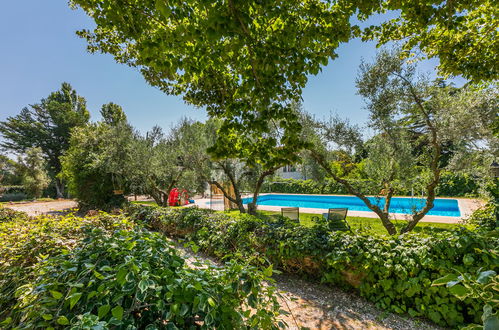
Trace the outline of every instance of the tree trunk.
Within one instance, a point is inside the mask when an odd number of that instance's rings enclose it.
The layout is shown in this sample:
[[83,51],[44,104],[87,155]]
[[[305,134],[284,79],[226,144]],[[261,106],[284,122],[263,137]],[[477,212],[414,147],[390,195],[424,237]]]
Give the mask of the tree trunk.
[[[312,150],[310,150],[313,158],[318,162],[321,167],[337,182],[341,184],[346,188],[349,193],[354,195],[361,199],[367,207],[377,214],[386,230],[391,235],[397,234],[396,228],[389,218],[389,213],[382,210],[376,205],[371,203],[371,201],[363,194],[355,189],[348,181],[337,176],[335,174],[327,164],[321,155]],[[388,204],[385,203],[385,208],[390,205],[391,195],[389,200],[387,198]]]
[[230,195],[224,188],[221,184],[216,181],[209,180],[208,183],[217,186],[222,192],[225,198],[226,198],[231,202],[237,205],[238,208],[241,213],[246,213],[242,199],[239,193],[239,190],[234,187],[234,194],[236,195],[235,198]]
[[64,198],[64,184],[61,179],[57,178],[55,179],[56,197],[59,198]]
[[273,174],[275,172],[276,168],[272,168],[272,169],[265,171],[262,173],[257,181],[254,192],[253,193],[253,199],[251,203],[248,203],[248,213],[252,215],[256,215],[257,209],[257,201],[261,188],[266,177]]

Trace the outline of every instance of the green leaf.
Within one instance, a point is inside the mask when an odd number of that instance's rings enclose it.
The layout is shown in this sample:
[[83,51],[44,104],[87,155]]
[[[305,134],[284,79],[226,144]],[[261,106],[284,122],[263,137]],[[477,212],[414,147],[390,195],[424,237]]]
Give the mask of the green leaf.
[[457,280],[458,276],[454,274],[448,274],[443,277],[437,279],[432,282],[432,286],[436,286],[443,285],[447,284],[448,282]]
[[489,271],[484,271],[480,273],[477,279],[477,282],[481,284],[484,284],[488,283],[490,278],[496,275],[496,272],[492,270],[487,270]]
[[271,277],[273,272],[273,268],[271,264],[269,267],[268,267],[263,270],[263,274],[267,277]]
[[68,325],[69,323],[69,319],[68,321],[67,317],[63,316],[61,316],[57,319],[57,323],[61,325]]
[[113,317],[114,317],[119,320],[122,320],[124,311],[123,307],[119,306],[117,306],[113,308],[111,312],[112,312]]
[[209,297],[207,300],[208,304],[212,307],[215,307],[216,305],[216,303],[213,298]]
[[53,297],[53,298],[57,299],[61,299],[63,296],[63,294],[61,292],[50,290],[50,292]]
[[125,283],[126,279],[127,272],[128,272],[126,268],[123,268],[119,270],[116,276],[116,281],[121,285],[123,285]]
[[70,311],[74,306],[77,302],[78,302],[82,295],[82,293],[74,293],[69,297],[70,303]]
[[138,285],[138,287],[142,293],[143,292],[146,291],[148,287],[148,284],[146,280],[141,280]]
[[44,320],[52,320],[53,318],[54,317],[50,314],[43,314],[42,317]]
[[103,305],[98,308],[98,315],[99,319],[101,319],[110,311],[111,307],[108,303],[107,305]]
[[468,296],[470,292],[468,289],[463,286],[459,284],[458,284],[449,288],[450,292],[460,299],[462,300]]

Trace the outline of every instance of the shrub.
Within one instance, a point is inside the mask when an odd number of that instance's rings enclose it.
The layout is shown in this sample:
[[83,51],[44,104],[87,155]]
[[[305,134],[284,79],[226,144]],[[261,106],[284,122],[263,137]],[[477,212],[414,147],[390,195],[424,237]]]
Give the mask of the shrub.
[[495,211],[496,206],[491,202],[473,212],[468,219],[464,220],[467,224],[471,224],[476,226],[479,228],[486,230],[492,230],[496,228],[497,221]]
[[81,218],[70,215],[63,217],[56,217],[44,216],[29,218],[26,213],[0,207],[0,320],[8,315],[10,309],[16,301],[15,296],[15,290],[33,278],[33,268],[40,262],[48,257],[57,255],[77,245],[83,237],[84,227],[96,227],[111,230],[118,228],[131,228],[132,224],[122,216],[111,216],[103,213],[93,217]]
[[201,269],[190,269],[163,236],[131,224],[124,215],[111,215],[100,213],[92,217],[80,218],[71,215],[64,217],[28,217],[21,212],[0,210],[0,249],[0,328],[7,328],[120,328],[256,328],[271,329],[277,327],[276,317],[279,309],[272,286],[262,284],[271,274],[271,268],[262,273],[252,266],[245,266],[232,262],[221,268],[201,264]]
[[28,195],[23,192],[13,192],[11,193],[6,193],[0,196],[0,202],[11,202],[25,200],[28,198]]
[[285,271],[299,273],[320,279],[324,282],[355,289],[363,296],[385,309],[399,313],[408,313],[412,316],[424,316],[441,325],[456,325],[479,320],[483,302],[471,299],[460,300],[453,296],[444,288],[431,286],[432,281],[453,270],[472,272],[482,267],[490,269],[497,268],[499,260],[493,252],[499,245],[498,236],[462,229],[448,232],[436,233],[429,237],[412,233],[388,238],[354,235],[341,232],[329,232],[325,226],[320,224],[310,228],[300,226],[282,217],[257,218],[246,214],[237,216],[192,208],[168,208],[133,206],[129,212],[133,218],[147,223],[153,228],[171,236],[182,237],[196,244],[205,251],[220,258],[239,258],[249,259],[258,264],[270,264]]
[[440,181],[437,187],[436,192],[437,196],[452,196],[456,197],[467,196],[478,196],[480,187],[478,182],[472,175],[465,173],[456,173],[452,172],[444,171],[441,175]]
[[[29,328],[66,326],[98,321],[103,326],[126,328],[198,328],[241,328],[252,325],[272,329],[278,306],[273,297],[273,288],[262,286],[261,282],[265,276],[251,267],[246,268],[234,263],[229,263],[222,269],[211,267],[203,269],[190,269],[184,266],[184,261],[161,235],[142,230],[120,230],[109,236],[100,229],[93,229],[83,243],[72,251],[52,258],[43,263],[37,273],[37,279],[17,290],[22,302],[17,310],[20,327]],[[266,306],[270,301],[272,309],[267,310]],[[251,309],[258,311],[251,314]]]
[[473,299],[477,299],[481,302],[484,302],[482,320],[483,326],[473,324],[467,327],[467,329],[499,329],[499,276],[495,271],[491,270],[482,271],[481,269],[474,274],[467,273],[449,274],[432,282],[434,286],[442,285],[446,284],[446,286],[453,295],[462,300],[469,298]]

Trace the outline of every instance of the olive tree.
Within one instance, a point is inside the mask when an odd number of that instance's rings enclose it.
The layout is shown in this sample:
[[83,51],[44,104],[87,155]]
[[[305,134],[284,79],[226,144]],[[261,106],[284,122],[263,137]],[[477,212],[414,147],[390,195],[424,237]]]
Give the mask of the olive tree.
[[189,128],[195,131],[200,125],[184,119],[182,121],[165,134],[160,127],[155,127],[144,136],[139,136],[134,140],[131,154],[133,167],[127,177],[130,182],[133,191],[148,194],[155,200],[158,205],[167,206],[169,193],[174,188],[184,189],[192,193],[198,192],[204,188],[200,181],[199,176],[193,169],[191,158],[198,156],[191,151],[190,145],[197,145],[199,142],[199,136],[189,134]]
[[462,142],[482,140],[484,135],[479,133],[487,129],[494,118],[497,107],[497,93],[495,89],[466,86],[459,90],[431,82],[423,76],[418,75],[415,67],[405,63],[398,51],[388,51],[384,50],[377,55],[375,62],[362,64],[357,82],[358,92],[365,98],[370,116],[369,124],[376,134],[365,146],[368,153],[365,166],[365,170],[371,180],[379,189],[379,200],[369,199],[362,187],[357,186],[341,175],[328,159],[327,149],[332,145],[349,145],[343,137],[349,134],[329,134],[336,128],[348,128],[347,124],[339,122],[328,125],[322,132],[322,143],[311,148],[312,155],[334,180],[345,186],[350,193],[360,198],[370,210],[376,213],[389,233],[394,235],[397,231],[390,217],[390,204],[396,191],[403,187],[409,187],[417,181],[423,186],[425,196],[423,205],[413,209],[407,224],[401,229],[401,233],[411,231],[417,224],[433,207],[442,168],[443,145],[450,140],[457,144]]

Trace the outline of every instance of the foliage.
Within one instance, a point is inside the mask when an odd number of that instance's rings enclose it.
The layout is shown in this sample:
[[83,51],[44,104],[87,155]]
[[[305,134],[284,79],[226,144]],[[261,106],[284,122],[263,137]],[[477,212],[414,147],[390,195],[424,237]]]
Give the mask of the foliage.
[[[71,252],[49,259],[37,273],[37,277],[32,283],[19,289],[22,301],[20,308],[20,327],[43,327],[75,324],[83,317],[96,317],[106,326],[130,327],[160,326],[186,328],[192,327],[213,328],[237,328],[251,325],[263,328],[272,328],[274,313],[264,309],[267,303],[272,301],[272,290],[264,288],[260,283],[264,276],[251,267],[246,269],[236,264],[228,264],[221,270],[211,267],[200,270],[192,270],[184,267],[184,261],[161,235],[144,231],[119,231],[110,236],[103,234],[101,230],[93,230],[83,243]],[[250,316],[250,307],[259,311]]]
[[[1,146],[16,152],[23,153],[29,148],[34,147],[39,147],[48,161],[49,173],[53,179],[61,170],[60,156],[69,148],[70,133],[72,128],[81,126],[88,122],[90,115],[86,108],[86,102],[84,98],[78,95],[69,83],[63,83],[60,90],[52,93],[46,98],[41,100],[39,104],[31,105],[22,109],[19,115],[12,117],[8,117],[5,122],[0,122],[0,133],[4,137]],[[57,197],[63,197],[63,183],[56,179]]]
[[73,130],[70,147],[62,158],[63,170],[62,175],[68,182],[69,191],[78,201],[80,208],[85,210],[92,209],[109,210],[124,203],[125,199],[122,194],[115,194],[113,190],[123,190],[126,194],[127,190],[123,179],[132,165],[130,161],[133,150],[130,142],[133,137],[133,130],[126,124],[113,126],[103,123],[94,123]]
[[0,198],[0,202],[12,202],[25,200],[29,197],[25,194],[27,193],[16,191],[18,192],[8,192],[3,194]]
[[133,225],[121,216],[114,217],[102,214],[92,217],[81,218],[71,215],[64,217],[56,217],[44,216],[29,218],[26,213],[16,211],[6,208],[0,208],[0,320],[7,318],[12,306],[16,303],[15,293],[17,288],[25,284],[33,278],[33,267],[48,257],[59,254],[75,246],[82,238],[85,227],[112,229],[117,228],[129,228]]
[[441,325],[457,325],[478,320],[481,315],[482,301],[470,299],[461,301],[450,295],[445,289],[431,286],[432,281],[455,269],[474,271],[482,267],[491,269],[497,267],[497,256],[491,252],[499,247],[497,236],[489,236],[464,229],[439,233],[435,231],[432,235],[407,234],[399,236],[384,237],[353,235],[337,232],[328,232],[327,228],[319,224],[310,228],[302,227],[280,216],[258,218],[247,214],[233,215],[192,208],[162,208],[133,206],[130,212],[132,218],[144,221],[156,230],[175,237],[182,237],[194,243],[204,251],[220,258],[242,258],[267,266],[271,264],[274,268],[318,278],[327,283],[356,288],[361,294],[381,307],[399,313],[408,313],[412,316],[424,316]]
[[467,220],[466,218],[466,223],[474,225],[478,227],[485,230],[492,230],[496,228],[496,221],[497,221],[495,213],[496,206],[491,202],[473,212]]
[[262,283],[272,272],[263,273],[251,266],[243,266],[234,262],[226,264],[223,268],[194,263],[195,268],[189,268],[167,240],[160,235],[130,224],[123,215],[113,216],[103,213],[90,217],[81,218],[71,215],[64,217],[43,217],[28,218],[21,213],[0,208],[0,236],[1,250],[0,259],[0,323],[3,328],[59,327],[63,326],[112,328],[132,326],[138,328],[154,325],[158,327],[186,328],[192,326],[199,328],[276,328],[277,324],[275,319],[279,306],[276,301],[273,287]]
[[387,11],[394,11],[398,13],[395,17],[377,26],[370,26],[363,31],[363,39],[378,39],[378,45],[387,43],[393,40],[403,40],[403,46],[406,56],[422,53],[418,58],[439,58],[439,73],[445,75],[463,75],[466,79],[476,82],[497,80],[499,76],[497,50],[499,46],[498,42],[497,19],[498,10],[496,1],[486,0],[477,2],[464,0],[452,1],[439,1],[431,0],[415,2],[407,1],[374,1],[370,3],[362,2],[359,18],[365,20],[374,13],[383,13]]
[[432,282],[434,286],[442,285],[446,284],[446,286],[452,294],[461,300],[469,298],[477,300],[484,303],[482,319],[483,327],[473,324],[466,327],[466,329],[497,329],[499,326],[499,276],[495,271],[491,270],[482,271],[480,268],[475,274],[465,273],[449,274]]
[[0,154],[0,195],[3,189],[7,186],[13,186],[20,185],[22,180],[18,165],[15,161],[4,155]]
[[152,196],[159,205],[167,206],[169,193],[173,188],[184,189],[191,193],[203,193],[205,189],[205,183],[203,179],[206,174],[207,170],[201,165],[208,156],[206,150],[206,130],[209,125],[183,119],[166,134],[157,126],[147,133],[145,137],[136,136],[132,143],[130,172],[126,174],[126,179],[134,192],[146,194]]
[[477,178],[467,173],[463,173],[447,171],[443,171],[438,185],[436,191],[437,196],[470,197],[479,196],[480,183]]
[[[201,1],[167,3],[163,1],[148,0],[132,6],[127,6],[119,1],[109,1],[105,7],[95,0],[73,0],[72,4],[80,7],[95,20],[97,27],[92,31],[80,31],[79,35],[87,39],[90,52],[100,51],[112,54],[117,62],[140,68],[146,80],[169,94],[182,95],[186,102],[206,109],[211,117],[224,119],[217,143],[211,152],[216,156],[245,159],[254,159],[267,169],[296,158],[294,153],[303,146],[298,137],[300,126],[298,118],[288,111],[292,102],[298,100],[310,74],[317,74],[321,67],[337,56],[335,50],[341,42],[348,40],[352,34],[349,19],[355,8],[334,6],[319,0],[295,1],[280,1],[279,5],[258,1],[217,1],[208,3]],[[276,126],[281,133],[277,137],[268,133]],[[129,19],[125,22],[118,18],[125,13]]]
[[42,197],[43,190],[48,187],[50,180],[46,171],[46,163],[43,157],[41,148],[35,147],[26,149],[26,156],[18,162],[22,168],[22,182],[25,190],[29,196],[36,198]]
[[127,118],[121,106],[112,102],[103,105],[100,112],[102,117],[103,122],[109,125],[114,126],[125,123],[127,122]]
[[440,80],[432,82],[418,75],[415,66],[404,62],[398,49],[391,51],[384,50],[379,52],[374,63],[363,63],[360,68],[360,74],[356,81],[359,93],[366,101],[370,115],[369,124],[375,131],[375,136],[363,145],[368,157],[362,160],[363,170],[371,181],[379,187],[376,195],[384,197],[384,205],[380,206],[370,203],[365,189],[352,186],[345,164],[339,164],[331,159],[332,151],[342,145],[349,146],[352,142],[330,133],[336,127],[348,127],[348,123],[338,120],[332,125],[322,125],[323,129],[319,131],[320,139],[315,139],[310,150],[312,155],[333,179],[345,186],[347,191],[361,199],[369,209],[376,213],[389,233],[393,235],[397,232],[389,217],[391,198],[399,190],[408,190],[415,186],[424,191],[425,203],[420,209],[414,210],[406,227],[400,233],[411,231],[433,206],[444,163],[445,145],[450,144],[456,148],[462,145],[473,144],[481,144],[490,139],[493,147],[495,138],[490,135],[489,124],[495,117],[497,106],[497,90],[493,88],[476,88],[468,85],[458,89],[448,86]]

